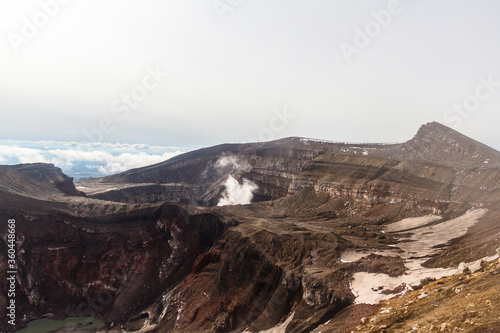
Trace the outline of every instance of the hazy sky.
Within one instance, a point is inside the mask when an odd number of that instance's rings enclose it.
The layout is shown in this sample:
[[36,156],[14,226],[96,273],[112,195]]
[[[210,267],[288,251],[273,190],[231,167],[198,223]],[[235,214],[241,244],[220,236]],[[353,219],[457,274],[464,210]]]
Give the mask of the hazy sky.
[[93,0],[23,0],[0,2],[0,139],[20,140],[91,141],[168,146],[199,147],[228,142],[243,142],[293,136],[302,136],[339,141],[386,142],[405,141],[411,138],[423,122],[438,121],[499,149],[500,91],[500,2],[475,0],[364,1],[352,0]]

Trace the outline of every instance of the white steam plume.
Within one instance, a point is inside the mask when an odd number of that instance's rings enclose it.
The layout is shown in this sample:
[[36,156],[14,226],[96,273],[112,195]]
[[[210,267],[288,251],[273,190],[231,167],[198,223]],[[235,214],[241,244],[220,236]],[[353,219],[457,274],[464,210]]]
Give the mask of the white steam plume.
[[256,184],[246,179],[243,179],[243,183],[241,185],[233,176],[229,175],[224,184],[225,188],[222,197],[218,202],[218,206],[230,205],[243,204],[250,204],[253,198],[253,193],[258,187]]
[[226,171],[229,169],[233,171],[242,171],[246,172],[250,171],[251,167],[248,162],[239,160],[237,156],[231,155],[225,155],[218,159],[216,163],[215,162],[215,167],[220,170],[224,170]]

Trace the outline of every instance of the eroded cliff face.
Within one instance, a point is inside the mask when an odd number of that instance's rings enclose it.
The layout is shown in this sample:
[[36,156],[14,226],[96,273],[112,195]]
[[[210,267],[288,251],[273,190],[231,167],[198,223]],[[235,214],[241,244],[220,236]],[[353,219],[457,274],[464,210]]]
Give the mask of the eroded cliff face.
[[[353,305],[356,297],[351,288],[353,275],[360,272],[386,274],[393,278],[407,272],[406,261],[397,253],[398,237],[386,231],[385,225],[408,217],[441,215],[440,223],[461,215],[471,208],[485,208],[489,210],[467,235],[442,248],[442,256],[434,258],[426,265],[438,267],[458,265],[462,260],[474,260],[495,251],[500,229],[498,218],[500,214],[500,153],[439,124],[432,123],[422,127],[415,137],[406,143],[389,145],[332,143],[298,138],[292,138],[266,143],[216,146],[189,153],[159,164],[104,178],[81,182],[76,185],[58,169],[50,165],[0,167],[0,215],[3,238],[6,218],[18,219],[19,269],[19,312],[24,315],[20,323],[49,314],[59,317],[89,315],[101,318],[107,323],[109,331],[202,332],[257,332],[270,329],[291,332],[308,332],[319,327],[330,327],[373,308]],[[217,207],[229,175],[240,181],[246,179],[257,185],[252,204]],[[339,259],[345,251],[373,253],[351,262]],[[0,242],[0,274],[5,271],[5,242]],[[0,296],[0,315],[4,315],[5,296]],[[401,289],[383,290],[389,295],[399,295]],[[0,280],[0,288],[6,289],[5,281]]]
[[[122,202],[152,202],[165,199],[180,202],[205,206],[214,206],[220,197],[225,179],[232,174],[237,180],[248,179],[259,187],[254,193],[254,202],[274,200],[310,187],[333,196],[350,196],[373,204],[382,203],[395,203],[410,200],[424,202],[438,209],[444,203],[453,203],[476,200],[478,204],[487,200],[492,191],[500,191],[491,184],[498,184],[499,175],[498,170],[500,157],[498,152],[438,123],[431,123],[423,126],[412,140],[402,144],[380,145],[335,143],[297,138],[290,138],[272,142],[240,145],[223,145],[192,152],[159,164],[133,170],[117,175],[79,183],[79,189],[88,192],[89,197]],[[239,166],[221,168],[218,162],[225,158],[233,158]]]
[[[142,190],[141,187],[150,189],[154,187],[160,201],[167,198],[173,201],[204,206],[211,206],[216,205],[221,196],[223,185],[229,175],[234,176],[237,180],[248,179],[255,183],[258,187],[254,194],[255,201],[265,201],[279,198],[287,195],[291,181],[322,149],[320,145],[314,147],[295,145],[295,140],[300,144],[300,139],[269,144],[225,145],[203,149],[183,155],[150,167],[137,169],[118,175],[80,182],[77,187],[87,192],[90,197],[121,202],[144,202],[144,194],[151,192]],[[221,166],[220,161],[226,158],[233,162]]]
[[[327,320],[353,300],[349,288],[348,275],[349,269],[338,264],[338,255],[342,247],[337,236],[327,233],[310,233],[305,230],[290,231],[281,235],[255,226],[255,233],[249,234],[245,229],[253,226],[253,221],[251,224],[235,228],[226,234],[215,247],[196,261],[191,275],[171,292],[171,297],[165,298],[165,313],[158,327],[160,332],[185,331],[229,332],[244,328],[256,332],[274,327],[284,318],[288,317],[291,311],[295,313],[295,317],[290,324],[290,330],[298,332],[305,331]],[[284,229],[295,225],[281,225]]]
[[15,195],[25,197],[37,198],[47,200],[59,200],[60,195],[71,196],[83,196],[84,192],[77,191],[73,183],[73,179],[67,176],[59,168],[55,168],[53,164],[36,163],[32,164],[26,164],[14,166],[3,166],[0,169],[0,193],[3,193],[0,197],[0,203],[4,203]]
[[[17,183],[25,185],[26,193],[31,193],[24,199],[31,204],[26,211],[10,204],[2,205],[0,219],[16,219],[17,253],[17,325],[23,325],[26,321],[44,316],[64,317],[71,316],[91,316],[105,319],[109,323],[122,323],[128,321],[157,300],[158,296],[181,281],[191,271],[191,267],[198,255],[207,251],[223,233],[226,225],[217,214],[203,211],[198,211],[191,214],[179,206],[170,204],[131,206],[118,205],[112,211],[108,204],[103,205],[97,200],[87,199],[79,195],[67,196],[68,188],[57,187],[58,170],[50,165],[19,166],[19,174],[29,169],[36,174],[50,171],[35,184],[27,184],[22,176],[12,178]],[[30,197],[36,188],[50,187],[54,183],[53,199],[58,191],[60,201],[55,204],[50,201],[34,201]],[[0,257],[1,263],[0,270],[3,277],[6,273],[6,244],[2,240]],[[1,290],[0,303],[6,305],[6,283],[4,278],[0,283]],[[2,223],[0,232],[3,239],[7,234],[6,226]],[[2,331],[12,328],[2,321]],[[0,314],[4,319],[6,306],[1,308]],[[10,167],[9,174],[16,173],[16,167]],[[5,188],[15,184],[4,181]],[[81,208],[80,212],[73,210],[74,206]],[[68,189],[74,188],[72,182]],[[23,201],[17,198],[14,202]]]

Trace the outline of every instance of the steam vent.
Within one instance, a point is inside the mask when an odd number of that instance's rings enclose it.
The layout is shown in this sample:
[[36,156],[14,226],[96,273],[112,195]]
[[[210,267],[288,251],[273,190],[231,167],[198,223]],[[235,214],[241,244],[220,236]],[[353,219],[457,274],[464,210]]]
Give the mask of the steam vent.
[[350,144],[294,137],[262,143],[225,144],[189,152],[160,163],[109,176],[76,182],[52,164],[25,164],[0,167],[0,235],[0,276],[8,276],[8,220],[15,220],[17,257],[16,294],[16,328],[8,324],[10,280],[0,278],[0,331],[13,333],[29,324],[46,325],[41,320],[65,321],[66,327],[55,328],[52,332],[158,332],[162,333],[215,332],[323,332],[500,332],[499,256],[500,252],[500,152],[438,123],[424,124],[410,141],[396,144]]

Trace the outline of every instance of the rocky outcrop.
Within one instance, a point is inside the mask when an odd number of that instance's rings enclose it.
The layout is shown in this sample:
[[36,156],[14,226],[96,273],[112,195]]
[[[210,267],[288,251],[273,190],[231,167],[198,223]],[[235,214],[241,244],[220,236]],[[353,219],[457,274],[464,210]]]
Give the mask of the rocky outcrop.
[[[314,233],[310,234],[298,231],[279,235],[261,228],[252,223],[255,233],[249,236],[244,229],[249,227],[237,227],[227,233],[210,252],[198,258],[189,277],[172,291],[173,296],[165,298],[164,305],[166,311],[158,327],[159,332],[183,331],[230,332],[246,326],[252,332],[272,328],[291,312],[295,313],[290,323],[290,332],[301,332],[309,330],[330,318],[352,301],[352,295],[349,290],[349,268],[339,264],[338,255],[342,247],[337,236],[327,233]],[[306,324],[304,318],[309,319]]]
[[[287,332],[307,332],[341,326],[344,319],[374,308],[353,306],[356,296],[352,290],[352,276],[359,272],[383,274],[396,278],[408,270],[396,248],[399,238],[384,230],[384,225],[407,217],[441,215],[431,223],[449,222],[472,207],[489,210],[464,236],[444,245],[425,265],[444,267],[474,260],[493,254],[498,246],[500,206],[500,153],[439,124],[432,123],[423,126],[414,138],[406,143],[389,145],[333,143],[299,138],[291,138],[265,143],[223,145],[191,152],[158,164],[107,177],[77,183],[75,188],[72,180],[52,165],[0,166],[0,235],[5,239],[7,219],[16,219],[18,247],[18,302],[19,324],[44,316],[64,317],[88,315],[103,318],[109,330],[172,332],[254,332],[277,328]],[[257,185],[252,204],[215,207],[225,189],[225,181],[229,175],[238,180],[246,179]],[[347,250],[356,253],[374,253],[354,262],[342,260],[340,254]],[[6,242],[0,241],[0,276],[6,272]],[[4,292],[0,297],[0,315],[4,316],[6,298]],[[0,289],[6,290],[5,280],[0,280]]]
[[[91,188],[105,184],[109,187],[120,185],[121,189],[91,195],[100,199],[124,202],[144,202],[140,197],[146,195],[151,199],[175,201],[205,206],[215,205],[221,196],[224,181],[230,173],[240,180],[245,178],[259,186],[254,195],[254,202],[274,200],[310,187],[333,196],[350,196],[373,205],[383,202],[392,203],[407,201],[423,202],[436,208],[444,203],[450,204],[482,198],[476,202],[486,201],[493,191],[500,191],[490,185],[499,183],[500,153],[455,131],[437,123],[431,123],[421,127],[416,136],[406,143],[387,145],[369,145],[325,142],[298,138],[290,138],[272,142],[240,145],[223,145],[191,152],[159,164],[126,172],[122,174],[81,182],[82,186]],[[148,191],[152,187],[132,185],[146,183],[163,184],[162,194],[152,198]],[[217,162],[226,157],[232,157],[240,167],[220,168]]]
[[60,195],[78,196],[84,194],[78,191],[73,183],[73,179],[65,175],[60,168],[56,168],[53,164],[35,163],[33,164],[25,164],[14,166],[1,166],[0,171],[0,193],[4,193],[0,198],[6,199],[8,194],[15,194],[24,196],[35,197],[39,196],[45,198],[49,195],[55,196]]
[[[113,322],[122,323],[128,321],[157,300],[158,296],[184,279],[191,271],[191,267],[198,256],[208,250],[223,233],[227,226],[216,213],[201,211],[190,213],[179,206],[172,204],[141,206],[130,206],[125,210],[118,209],[110,211],[96,200],[73,196],[68,203],[61,199],[55,214],[48,200],[36,211],[25,211],[12,207],[2,207],[0,216],[4,222],[8,219],[16,219],[17,253],[17,311],[19,318],[16,322],[20,325],[31,319],[49,315],[57,318],[69,316],[91,316],[105,319],[109,323]],[[5,277],[7,245],[2,241],[0,245],[0,270]],[[87,206],[86,216],[77,216],[72,208],[76,201],[82,206]],[[6,236],[8,226],[1,224],[0,234]],[[1,293],[0,303],[6,304],[6,293]],[[6,283],[4,278],[0,283],[0,289],[5,291]],[[5,307],[1,307],[0,314],[5,318]],[[11,328],[2,322],[2,331]],[[58,179],[54,175],[45,175],[51,179]]]

